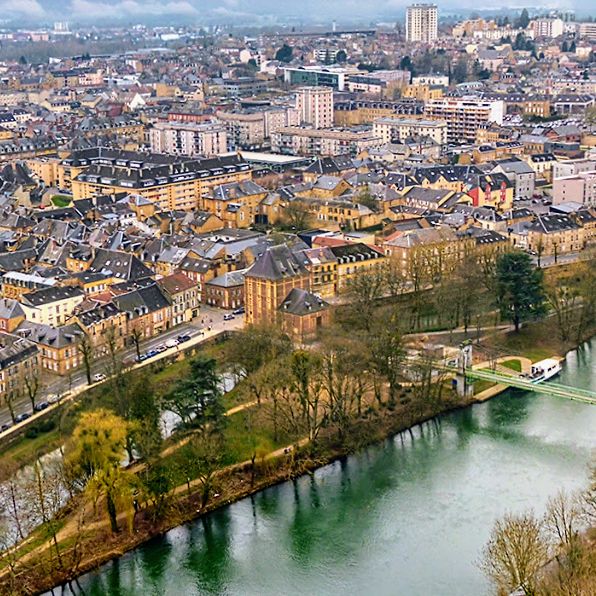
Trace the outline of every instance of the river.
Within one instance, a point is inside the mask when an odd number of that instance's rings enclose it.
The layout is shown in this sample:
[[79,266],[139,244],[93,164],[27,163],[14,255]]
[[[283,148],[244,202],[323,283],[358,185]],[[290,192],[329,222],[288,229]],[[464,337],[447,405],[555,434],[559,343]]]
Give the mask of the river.
[[[541,513],[549,496],[561,489],[576,489],[586,484],[596,442],[596,406],[512,390],[488,402],[450,414],[405,433],[317,471],[313,477],[306,477],[274,487],[171,531],[80,579],[87,595],[189,595],[212,594],[247,595],[339,595],[364,592],[373,596],[478,596],[490,590],[476,563],[495,519],[508,511],[519,511],[529,508]],[[570,354],[559,382],[596,391],[596,339],[579,351]]]

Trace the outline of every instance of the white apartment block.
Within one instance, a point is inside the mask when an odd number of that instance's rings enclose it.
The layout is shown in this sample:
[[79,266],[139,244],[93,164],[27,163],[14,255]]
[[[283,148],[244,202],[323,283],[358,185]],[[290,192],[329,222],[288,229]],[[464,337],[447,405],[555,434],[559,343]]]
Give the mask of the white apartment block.
[[546,18],[539,18],[533,21],[532,25],[532,29],[535,37],[555,38],[563,35],[565,25],[562,19],[545,17]]
[[258,146],[271,136],[271,133],[281,128],[289,126],[299,126],[301,118],[299,110],[292,106],[274,106],[266,109],[250,112],[216,112],[217,119],[226,125],[229,150]]
[[384,143],[400,143],[411,137],[428,137],[440,145],[446,144],[447,140],[447,122],[439,120],[428,120],[408,118],[400,118],[387,117],[375,119],[373,123],[373,135],[383,140]]
[[482,124],[493,122],[502,126],[504,113],[504,102],[500,100],[485,100],[473,97],[447,97],[427,101],[425,105],[425,115],[431,118],[447,121],[447,140],[454,143],[475,142],[477,129]]
[[406,14],[406,40],[409,42],[422,42],[429,43],[438,38],[438,10],[436,5],[432,4],[414,4],[407,7]]
[[274,153],[297,155],[320,155],[327,156],[350,155],[355,156],[365,150],[382,146],[384,142],[369,131],[329,130],[324,130],[300,127],[288,127],[271,134],[271,148]]
[[225,126],[218,123],[199,123],[157,122],[149,132],[150,147],[152,152],[193,157],[198,156],[209,157],[225,153],[227,149],[227,135]]
[[333,89],[326,87],[317,87],[309,86],[298,89],[296,95],[296,107],[300,115],[301,124],[309,125],[316,129],[321,129],[333,127],[334,109]]
[[583,22],[578,25],[578,32],[580,38],[585,38],[591,40],[596,40],[596,22]]

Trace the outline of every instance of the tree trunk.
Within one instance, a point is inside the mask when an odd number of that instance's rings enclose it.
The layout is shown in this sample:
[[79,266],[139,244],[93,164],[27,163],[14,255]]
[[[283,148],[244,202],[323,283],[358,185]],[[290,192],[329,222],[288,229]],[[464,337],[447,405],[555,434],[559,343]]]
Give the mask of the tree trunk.
[[108,515],[109,515],[111,529],[113,533],[118,533],[119,529],[117,521],[117,515],[115,503],[111,493],[108,492],[106,498]]

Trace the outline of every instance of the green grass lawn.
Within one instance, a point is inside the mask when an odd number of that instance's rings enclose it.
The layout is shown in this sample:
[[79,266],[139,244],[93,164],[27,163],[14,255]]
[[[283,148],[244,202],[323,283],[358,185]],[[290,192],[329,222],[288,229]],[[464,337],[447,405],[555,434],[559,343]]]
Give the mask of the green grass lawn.
[[522,372],[522,368],[521,361],[517,359],[511,359],[513,360],[508,360],[500,363],[502,366],[509,369],[520,373]]
[[54,195],[51,199],[51,201],[55,206],[59,208],[63,208],[68,206],[70,205],[72,201],[72,197],[64,195]]

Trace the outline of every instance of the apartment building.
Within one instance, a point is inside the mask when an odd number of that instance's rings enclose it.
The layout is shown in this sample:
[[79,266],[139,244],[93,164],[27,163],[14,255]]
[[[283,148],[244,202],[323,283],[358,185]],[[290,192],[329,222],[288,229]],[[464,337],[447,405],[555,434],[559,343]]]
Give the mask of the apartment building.
[[319,130],[301,127],[286,127],[270,135],[272,152],[289,154],[335,156],[349,154],[355,156],[364,150],[380,146],[384,142],[370,131],[360,131],[333,129]]
[[422,42],[429,43],[438,38],[438,9],[436,5],[432,4],[414,4],[407,7],[406,12],[406,40],[409,42]]
[[202,196],[210,189],[221,184],[252,179],[251,167],[237,154],[207,159],[185,159],[175,156],[131,152],[99,147],[74,152],[58,166],[58,177],[61,188],[72,188],[74,200],[102,195],[111,195],[124,192],[128,194],[133,193],[153,202],[162,210],[190,210],[198,208]]
[[456,143],[475,142],[477,129],[482,125],[491,122],[501,125],[503,121],[504,109],[504,102],[500,100],[487,100],[470,97],[445,97],[440,99],[429,100],[425,106],[425,114],[432,118],[443,120],[447,122],[447,136],[448,142]]
[[584,171],[575,175],[567,176],[553,179],[553,192],[552,196],[554,205],[571,201],[579,203],[589,207],[596,207],[596,170]]
[[270,137],[271,133],[283,127],[300,125],[300,111],[294,106],[272,106],[265,109],[253,109],[242,111],[220,111],[216,112],[217,119],[226,126],[228,150],[233,151],[240,149],[260,146]]
[[326,87],[316,87],[310,86],[298,89],[296,95],[296,107],[299,113],[301,124],[309,125],[316,129],[324,129],[333,127],[334,111],[333,89]]
[[562,19],[549,17],[541,17],[543,18],[538,18],[533,21],[532,26],[533,33],[535,38],[541,37],[550,38],[555,38],[563,35],[564,31],[565,25]]
[[446,144],[447,140],[447,122],[439,120],[428,120],[394,117],[396,118],[380,118],[375,120],[373,124],[373,135],[383,140],[384,143],[400,143],[411,137],[428,137],[440,145]]
[[152,152],[193,157],[210,157],[227,152],[227,130],[223,124],[215,123],[188,123],[158,122],[149,131],[149,141]]

